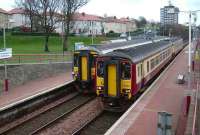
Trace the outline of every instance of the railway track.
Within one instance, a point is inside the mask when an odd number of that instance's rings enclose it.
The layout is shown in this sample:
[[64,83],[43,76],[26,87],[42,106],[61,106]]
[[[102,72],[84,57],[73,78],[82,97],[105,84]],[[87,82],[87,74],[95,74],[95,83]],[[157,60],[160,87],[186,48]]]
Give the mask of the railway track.
[[62,118],[65,117],[85,104],[93,99],[94,99],[94,97],[88,96],[82,96],[78,94],[74,94],[71,98],[49,109],[35,116],[30,119],[19,124],[14,127],[9,129],[2,133],[0,134],[13,135],[17,135],[15,134],[24,135],[31,135],[36,134],[42,130],[52,125],[57,121]]
[[123,113],[116,113],[104,111],[105,112],[103,112],[97,117],[91,121],[89,121],[84,125],[75,131],[74,131],[72,135],[101,135],[105,133],[120,117]]
[[56,101],[67,95],[68,95],[73,92],[77,90],[76,89],[74,86],[74,82],[69,82],[71,83],[64,84],[60,86],[50,89],[52,90],[41,91],[40,93],[36,93],[36,94],[32,96],[14,103],[10,105],[0,108],[0,135],[1,133],[1,128],[6,125],[8,125],[14,121],[39,109],[44,106],[47,106],[47,104],[51,104],[51,103]]

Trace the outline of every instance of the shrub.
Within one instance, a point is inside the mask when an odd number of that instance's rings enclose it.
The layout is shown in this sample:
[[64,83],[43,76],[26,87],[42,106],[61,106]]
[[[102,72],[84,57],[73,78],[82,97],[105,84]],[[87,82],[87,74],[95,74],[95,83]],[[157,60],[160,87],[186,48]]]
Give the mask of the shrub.
[[106,33],[106,37],[119,37],[120,35],[120,33]]
[[[45,36],[45,33],[39,32],[12,32],[11,35],[18,36]],[[51,33],[50,36],[59,36],[59,33]]]
[[0,29],[0,36],[3,36],[3,31],[4,30]]

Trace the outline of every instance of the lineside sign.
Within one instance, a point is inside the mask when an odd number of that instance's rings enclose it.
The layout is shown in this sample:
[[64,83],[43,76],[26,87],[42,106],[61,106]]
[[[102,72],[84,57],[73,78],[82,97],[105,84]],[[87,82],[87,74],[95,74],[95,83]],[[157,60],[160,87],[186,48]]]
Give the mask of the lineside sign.
[[0,59],[5,59],[13,57],[12,56],[12,48],[8,48],[4,49],[1,49],[0,52]]

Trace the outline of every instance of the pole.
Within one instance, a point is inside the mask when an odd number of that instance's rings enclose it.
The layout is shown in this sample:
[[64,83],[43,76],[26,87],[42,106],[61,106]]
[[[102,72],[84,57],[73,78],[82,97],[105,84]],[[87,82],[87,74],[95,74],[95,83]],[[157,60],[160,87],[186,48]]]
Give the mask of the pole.
[[92,46],[94,44],[94,40],[93,33],[93,20],[92,22]]
[[189,11],[189,42],[188,55],[188,79],[189,77],[188,84],[188,88],[190,91],[191,87],[191,21],[192,13],[193,12]]
[[[8,91],[8,83],[7,70],[7,61],[5,58],[4,63],[5,71],[4,69],[5,73],[4,87],[4,90],[7,91]],[[4,37],[3,35],[4,38],[4,49],[6,49],[6,37],[5,26],[4,24],[3,33]]]
[[189,73],[191,73],[191,10],[189,13],[189,59],[188,63],[189,61],[188,65],[189,69]]

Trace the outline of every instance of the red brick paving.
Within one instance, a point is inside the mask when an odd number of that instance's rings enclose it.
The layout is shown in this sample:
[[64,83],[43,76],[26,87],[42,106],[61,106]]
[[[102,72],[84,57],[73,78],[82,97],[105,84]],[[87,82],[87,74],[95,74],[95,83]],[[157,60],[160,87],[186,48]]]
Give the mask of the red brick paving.
[[[158,81],[151,89],[142,99],[131,111],[112,131],[106,134],[113,135],[156,135],[157,133],[157,125],[158,117],[157,112],[164,111],[173,114],[173,124],[172,128],[174,133],[177,132],[176,129],[177,127],[181,127],[183,130],[182,132],[178,131],[178,135],[182,135],[184,131],[184,127],[186,125],[182,122],[185,120],[183,115],[184,111],[183,103],[185,95],[185,90],[187,90],[187,84],[182,85],[176,84],[176,79],[178,74],[187,74],[187,54],[183,51],[177,58],[170,68],[167,71]],[[181,118],[178,116],[182,116]]]
[[41,79],[30,81],[26,83],[23,85],[15,87],[16,88],[9,89],[9,91],[7,92],[0,93],[0,108],[4,107],[5,106],[18,101],[26,98],[41,92],[42,91],[47,90],[72,80],[71,73],[72,72],[67,72],[65,73],[59,74],[55,76],[50,77],[45,79]]

